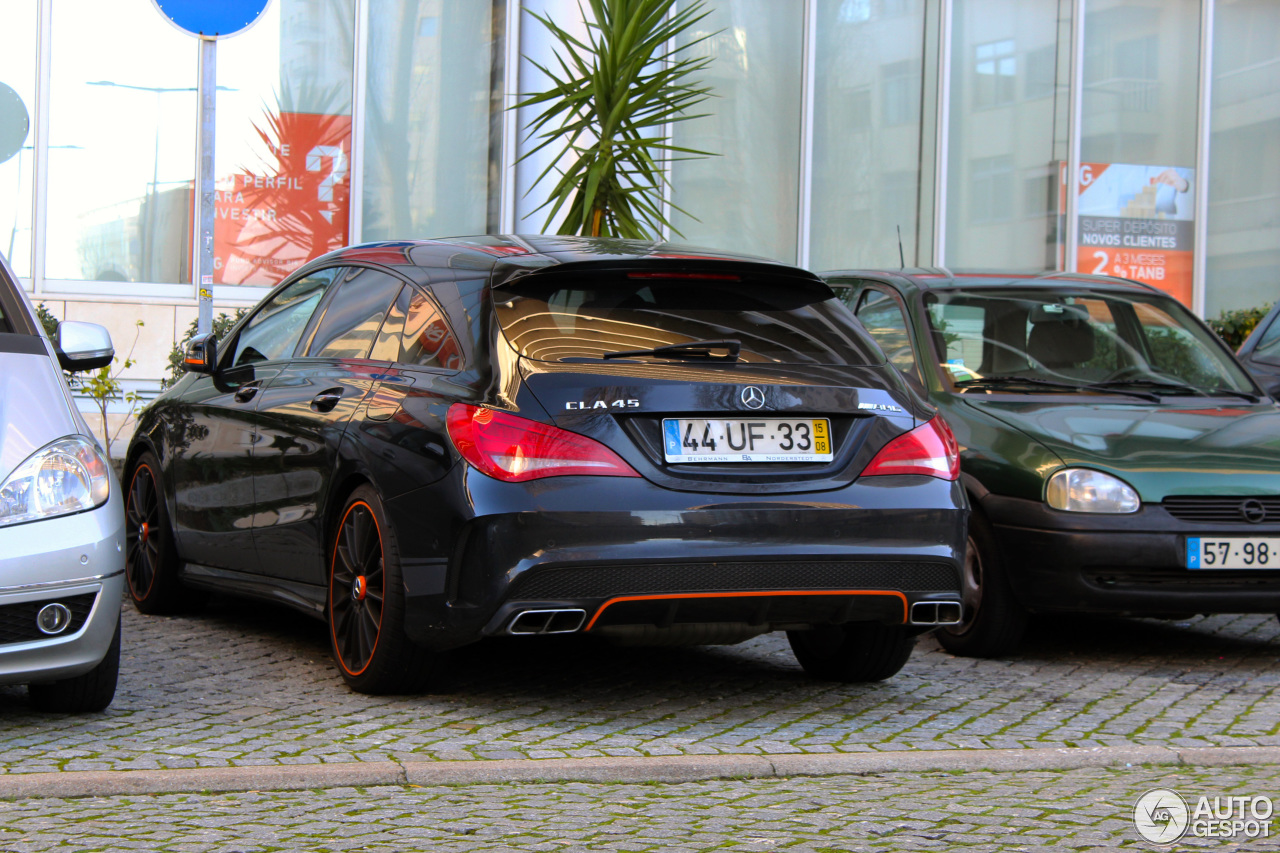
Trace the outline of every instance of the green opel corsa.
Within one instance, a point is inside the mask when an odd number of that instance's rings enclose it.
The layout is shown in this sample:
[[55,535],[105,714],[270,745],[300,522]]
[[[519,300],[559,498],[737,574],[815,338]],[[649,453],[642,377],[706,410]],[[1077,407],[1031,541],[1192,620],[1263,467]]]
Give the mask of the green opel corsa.
[[1120,279],[1080,274],[964,274],[940,270],[840,271],[823,274],[901,371],[942,410],[961,447],[962,477],[972,507],[962,623],[939,630],[939,641],[956,655],[999,656],[1015,651],[1032,612],[1065,611],[1171,617],[1220,612],[1280,612],[1280,406],[1265,395],[1222,342],[1181,304],[1154,288]]

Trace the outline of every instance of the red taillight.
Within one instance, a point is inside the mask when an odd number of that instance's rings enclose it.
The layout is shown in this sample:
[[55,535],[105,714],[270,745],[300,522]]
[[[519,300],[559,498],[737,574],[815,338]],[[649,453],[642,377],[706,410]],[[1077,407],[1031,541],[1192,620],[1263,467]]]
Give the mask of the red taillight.
[[610,449],[586,437],[504,412],[455,402],[447,412],[447,429],[452,442],[467,462],[486,475],[507,482],[518,482],[547,477],[575,475],[636,477],[641,476]]
[[924,424],[896,438],[883,447],[866,468],[861,476],[871,476],[905,474],[920,474],[954,481],[959,475],[960,465],[958,445],[951,430],[940,414]]

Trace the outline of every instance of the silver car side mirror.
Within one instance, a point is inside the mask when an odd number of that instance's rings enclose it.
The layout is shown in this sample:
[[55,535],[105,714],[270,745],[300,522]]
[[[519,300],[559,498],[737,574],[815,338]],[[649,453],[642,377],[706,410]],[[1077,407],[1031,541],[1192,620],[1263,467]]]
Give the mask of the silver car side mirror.
[[97,369],[111,364],[114,357],[114,349],[108,330],[99,324],[69,320],[59,323],[56,334],[56,345],[60,364],[63,369],[73,372]]

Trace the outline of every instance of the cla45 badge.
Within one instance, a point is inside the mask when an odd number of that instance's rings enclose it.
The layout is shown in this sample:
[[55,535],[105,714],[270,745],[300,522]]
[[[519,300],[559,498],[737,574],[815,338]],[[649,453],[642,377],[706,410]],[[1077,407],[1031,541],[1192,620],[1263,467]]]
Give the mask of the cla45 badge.
[[639,408],[641,402],[637,399],[620,399],[611,401],[598,400],[593,402],[581,401],[571,401],[565,403],[565,410],[585,410],[619,408]]

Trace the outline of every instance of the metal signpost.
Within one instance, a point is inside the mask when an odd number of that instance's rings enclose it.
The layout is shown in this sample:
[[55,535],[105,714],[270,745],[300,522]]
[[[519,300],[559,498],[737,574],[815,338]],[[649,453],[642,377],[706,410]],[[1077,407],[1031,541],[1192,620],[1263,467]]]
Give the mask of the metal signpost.
[[259,19],[271,0],[152,0],[157,9],[176,27],[200,39],[199,72],[199,130],[198,225],[196,230],[198,258],[193,278],[198,284],[199,303],[197,334],[202,335],[212,330],[212,299],[214,276],[215,170],[214,164],[216,108],[216,39],[242,32]]

